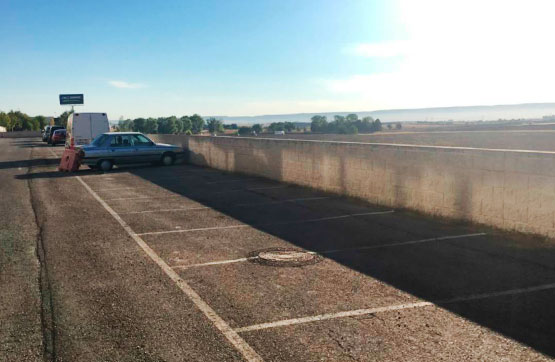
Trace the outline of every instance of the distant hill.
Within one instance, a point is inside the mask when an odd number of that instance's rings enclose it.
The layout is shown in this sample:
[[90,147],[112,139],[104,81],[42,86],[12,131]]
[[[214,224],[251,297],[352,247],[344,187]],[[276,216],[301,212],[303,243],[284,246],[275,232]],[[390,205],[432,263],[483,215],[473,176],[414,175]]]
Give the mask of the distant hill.
[[451,120],[456,121],[468,121],[508,119],[520,119],[541,118],[544,116],[555,115],[555,103],[530,103],[526,104],[481,106],[446,107],[411,109],[401,109],[366,111],[303,113],[250,116],[214,116],[222,120],[226,123],[250,124],[257,123],[265,124],[275,122],[310,122],[310,118],[315,115],[324,115],[333,120],[333,115],[346,115],[352,113],[356,113],[360,118],[370,116],[374,118],[378,118],[383,122],[392,122],[423,121],[428,122],[447,121]]

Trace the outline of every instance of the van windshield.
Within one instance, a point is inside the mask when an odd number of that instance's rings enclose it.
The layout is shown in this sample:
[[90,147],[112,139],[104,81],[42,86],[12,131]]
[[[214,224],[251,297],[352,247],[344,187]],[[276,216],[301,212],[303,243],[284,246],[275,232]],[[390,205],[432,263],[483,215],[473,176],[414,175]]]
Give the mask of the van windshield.
[[104,134],[102,134],[98,136],[90,143],[93,145],[98,147],[99,146],[103,145],[108,136]]

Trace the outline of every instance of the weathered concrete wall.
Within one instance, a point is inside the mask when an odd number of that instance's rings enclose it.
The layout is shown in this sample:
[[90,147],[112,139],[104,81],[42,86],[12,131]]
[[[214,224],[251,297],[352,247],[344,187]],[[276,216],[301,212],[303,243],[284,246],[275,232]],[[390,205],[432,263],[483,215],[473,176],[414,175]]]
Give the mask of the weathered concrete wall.
[[435,215],[469,220],[506,229],[539,234],[555,238],[555,152],[535,152],[426,146],[264,139],[229,137],[168,136],[158,135],[157,140],[181,145],[190,151],[189,159],[191,163],[226,170],[261,176],[360,198],[379,204],[396,208],[409,208]]
[[37,137],[41,136],[41,132],[39,131],[16,131],[14,132],[0,132],[0,138],[18,138],[33,137]]

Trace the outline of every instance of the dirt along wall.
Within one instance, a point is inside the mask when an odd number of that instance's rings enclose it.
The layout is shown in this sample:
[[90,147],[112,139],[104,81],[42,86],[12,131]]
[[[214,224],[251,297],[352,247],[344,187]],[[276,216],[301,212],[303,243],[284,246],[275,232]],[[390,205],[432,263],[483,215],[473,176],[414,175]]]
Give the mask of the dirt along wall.
[[189,163],[235,172],[261,176],[363,199],[370,202],[394,208],[408,208],[435,215],[468,220],[501,228],[555,237],[554,217],[555,213],[555,152],[500,150],[429,146],[375,144],[340,142],[255,138],[152,135],[157,141],[182,145],[189,153]]

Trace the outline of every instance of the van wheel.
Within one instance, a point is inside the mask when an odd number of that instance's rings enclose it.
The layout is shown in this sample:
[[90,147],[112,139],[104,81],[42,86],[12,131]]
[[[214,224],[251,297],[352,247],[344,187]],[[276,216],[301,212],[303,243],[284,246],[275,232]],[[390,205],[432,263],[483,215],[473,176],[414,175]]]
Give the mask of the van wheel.
[[164,166],[169,166],[173,164],[175,160],[175,156],[174,155],[170,153],[167,153],[163,155],[161,161]]
[[109,171],[111,170],[113,166],[113,162],[109,160],[100,160],[98,164],[98,168],[103,171]]

